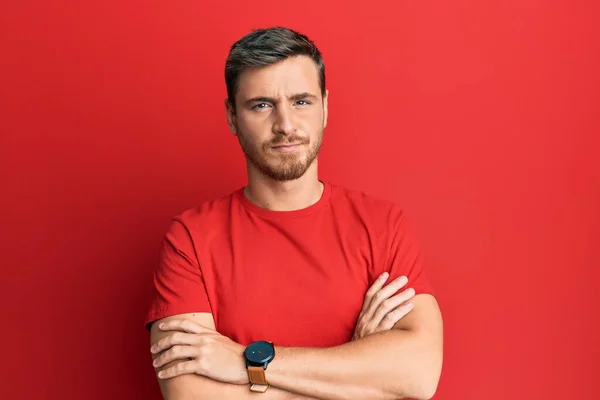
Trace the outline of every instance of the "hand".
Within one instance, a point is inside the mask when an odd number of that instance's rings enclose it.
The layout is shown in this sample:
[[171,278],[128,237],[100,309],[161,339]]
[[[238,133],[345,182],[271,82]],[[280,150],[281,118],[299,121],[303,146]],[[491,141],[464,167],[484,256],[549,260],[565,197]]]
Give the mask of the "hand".
[[408,279],[404,276],[399,277],[384,287],[384,285],[390,274],[384,273],[376,280],[366,293],[362,309],[359,315],[352,340],[357,340],[373,333],[379,332],[392,329],[397,322],[411,311],[413,307],[412,303],[408,302],[415,294],[414,289],[409,288],[394,296],[391,296],[395,293],[407,283]]
[[163,353],[154,360],[153,365],[157,369],[172,361],[178,360],[183,362],[160,371],[158,375],[159,379],[166,379],[185,374],[198,374],[222,382],[237,384],[248,384],[248,377],[243,354],[245,347],[213,330],[200,325],[193,321],[184,319],[162,322],[158,327],[163,331],[171,331],[168,335],[162,338],[151,347],[151,354]]

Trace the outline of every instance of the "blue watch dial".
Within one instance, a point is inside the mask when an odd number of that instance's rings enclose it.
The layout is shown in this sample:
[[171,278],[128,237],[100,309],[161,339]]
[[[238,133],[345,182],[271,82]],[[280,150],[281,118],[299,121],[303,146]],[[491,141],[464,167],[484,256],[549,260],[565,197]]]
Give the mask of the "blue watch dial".
[[249,345],[245,350],[244,355],[247,361],[252,365],[265,365],[273,359],[275,354],[274,347],[271,343],[264,341],[258,341]]

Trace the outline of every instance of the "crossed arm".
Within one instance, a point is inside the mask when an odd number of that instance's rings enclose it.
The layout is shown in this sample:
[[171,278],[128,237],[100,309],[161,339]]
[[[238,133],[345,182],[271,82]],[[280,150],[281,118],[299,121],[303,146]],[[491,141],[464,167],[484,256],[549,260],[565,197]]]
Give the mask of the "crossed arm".
[[[207,399],[215,398],[246,399],[257,397],[265,400],[310,399],[430,399],[436,390],[442,367],[442,320],[438,305],[433,296],[423,294],[414,297],[412,311],[397,322],[392,329],[371,334],[342,345],[328,348],[310,348],[276,347],[276,356],[267,369],[267,377],[271,387],[265,394],[250,393],[247,384],[248,380],[242,355],[244,347],[215,331],[214,322],[210,314],[191,314],[167,317],[152,326],[151,341],[163,350],[171,348],[170,356],[164,356],[167,352],[154,354],[157,370],[167,375],[158,375],[163,397],[167,400]],[[174,331],[180,331],[177,335],[167,336]],[[178,355],[172,351],[176,347]]]

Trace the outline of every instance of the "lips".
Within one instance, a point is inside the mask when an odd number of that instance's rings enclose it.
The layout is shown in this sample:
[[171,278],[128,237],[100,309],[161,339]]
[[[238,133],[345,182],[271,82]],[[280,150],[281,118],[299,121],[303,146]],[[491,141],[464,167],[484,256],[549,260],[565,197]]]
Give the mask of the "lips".
[[272,146],[272,151],[278,152],[281,153],[292,153],[296,152],[296,151],[301,144],[282,144],[278,145]]

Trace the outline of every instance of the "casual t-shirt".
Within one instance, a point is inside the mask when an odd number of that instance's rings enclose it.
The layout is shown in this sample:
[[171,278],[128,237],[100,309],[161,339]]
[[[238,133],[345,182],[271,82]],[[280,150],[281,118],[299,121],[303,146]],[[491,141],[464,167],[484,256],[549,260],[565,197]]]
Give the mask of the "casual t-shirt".
[[420,249],[409,231],[401,208],[391,202],[325,182],[322,197],[313,205],[297,211],[273,211],[262,208],[249,201],[242,188],[220,199],[205,202],[196,208],[184,211],[173,219],[162,243],[160,262],[154,276],[155,295],[146,319],[146,326],[159,319],[181,313],[210,312],[220,333],[243,345],[259,340],[273,341],[275,345],[321,347],[338,345],[350,341],[367,290],[378,276],[385,271],[391,273],[388,282],[401,275],[408,276],[408,283],[402,290],[412,286],[417,294],[433,292],[423,269]]

